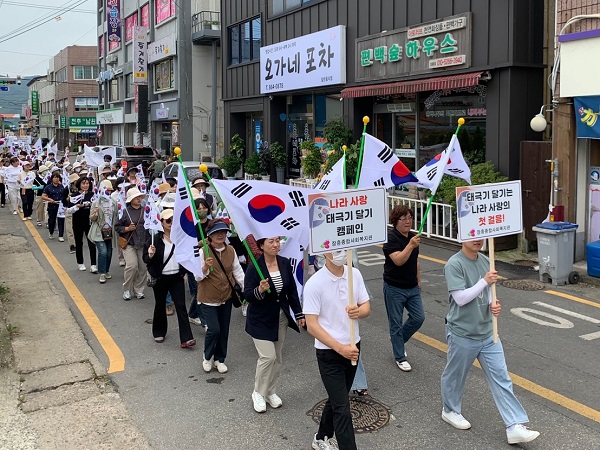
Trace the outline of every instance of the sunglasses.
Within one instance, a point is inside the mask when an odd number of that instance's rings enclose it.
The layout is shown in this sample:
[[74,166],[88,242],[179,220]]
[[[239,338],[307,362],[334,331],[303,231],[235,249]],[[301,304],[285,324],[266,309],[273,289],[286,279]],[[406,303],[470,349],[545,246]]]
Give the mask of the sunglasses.
[[172,216],[171,218],[163,219],[163,223],[164,222],[168,224],[171,224],[172,222]]

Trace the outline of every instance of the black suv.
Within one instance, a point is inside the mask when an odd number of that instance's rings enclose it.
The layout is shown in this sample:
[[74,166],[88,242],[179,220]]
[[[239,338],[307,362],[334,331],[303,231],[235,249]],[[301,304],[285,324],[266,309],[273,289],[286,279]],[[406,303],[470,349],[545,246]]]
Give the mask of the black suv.
[[[119,167],[121,165],[121,161],[127,161],[127,168],[135,167],[142,163],[142,165],[145,175],[148,175],[148,169],[155,157],[159,156],[155,150],[150,147],[132,146],[115,146],[116,150],[116,161],[111,162]],[[99,146],[92,149],[95,151],[100,151],[100,150],[111,146]]]

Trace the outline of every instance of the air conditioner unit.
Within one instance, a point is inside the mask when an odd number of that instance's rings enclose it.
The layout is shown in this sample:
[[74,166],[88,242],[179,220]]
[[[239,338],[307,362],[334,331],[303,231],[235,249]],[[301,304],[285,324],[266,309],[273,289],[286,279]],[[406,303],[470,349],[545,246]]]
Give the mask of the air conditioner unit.
[[118,58],[117,54],[111,54],[106,57],[106,63],[109,64],[117,64],[118,62]]

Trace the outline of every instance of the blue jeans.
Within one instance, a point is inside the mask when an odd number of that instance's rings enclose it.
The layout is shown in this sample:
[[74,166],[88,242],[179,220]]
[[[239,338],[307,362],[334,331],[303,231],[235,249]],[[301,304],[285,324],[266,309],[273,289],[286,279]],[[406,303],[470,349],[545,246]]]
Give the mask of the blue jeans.
[[[388,319],[392,346],[395,360],[399,362],[406,361],[404,345],[422,325],[425,319],[423,306],[420,294],[420,290],[418,286],[410,289],[403,289],[394,287],[384,282],[384,298]],[[405,308],[408,313],[408,319],[403,324],[403,314]]]
[[112,256],[112,240],[105,241],[95,241],[98,257],[98,270],[100,274],[104,274],[109,273]]
[[362,360],[362,353],[361,351],[357,364],[357,368],[353,383],[351,387],[351,391],[358,390],[364,390],[368,389],[367,382],[366,374]]
[[506,426],[506,427],[529,422],[528,417],[524,409],[514,394],[512,382],[508,373],[502,345],[499,339],[497,343],[493,343],[493,336],[483,340],[470,339],[454,335],[446,326],[446,336],[448,344],[447,363],[441,378],[441,386],[443,406],[446,412],[453,411],[462,415],[462,397],[467,376],[475,359],[479,361],[498,409]]

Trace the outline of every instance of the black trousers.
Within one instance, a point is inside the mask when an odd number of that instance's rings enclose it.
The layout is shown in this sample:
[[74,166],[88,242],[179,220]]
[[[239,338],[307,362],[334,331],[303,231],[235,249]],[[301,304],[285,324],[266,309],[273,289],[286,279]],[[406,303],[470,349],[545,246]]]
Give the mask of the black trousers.
[[[356,373],[357,366],[353,366],[350,361],[333,350],[316,349],[316,353],[320,375],[329,397],[324,407],[317,435],[317,439],[331,438],[335,434],[340,450],[357,450],[350,409],[349,393]],[[360,342],[357,346],[360,350]]]
[[35,198],[33,189],[26,189],[24,190],[25,194],[22,193],[23,189],[20,189],[21,195],[21,199],[23,207],[23,213],[25,218],[32,216],[33,206]]
[[0,204],[1,206],[5,206],[6,202],[6,187],[4,183],[0,183]]
[[57,222],[58,222],[59,237],[63,237],[64,233],[64,224],[65,220],[64,217],[60,218],[57,218],[58,206],[54,204],[50,205],[49,203],[48,208],[48,226],[49,234],[53,236]]
[[170,293],[174,304],[177,316],[180,338],[180,342],[183,343],[193,339],[193,335],[189,321],[185,301],[185,288],[183,276],[177,274],[171,275],[161,275],[153,288],[155,300],[155,304],[152,327],[153,337],[166,337],[168,323],[166,311],[166,301],[167,293]]
[[80,220],[74,216],[72,222],[76,251],[76,256],[77,264],[84,264],[83,251],[83,245],[85,240],[87,242],[90,259],[90,265],[97,265],[96,251],[96,247],[95,243],[89,240],[87,236],[90,228],[90,224],[89,220]]
[[208,360],[213,357],[215,362],[225,362],[227,354],[230,323],[231,318],[232,304],[231,300],[217,306],[208,306],[204,304],[199,305],[202,313],[203,321],[208,326],[205,336],[204,353],[204,357]]

